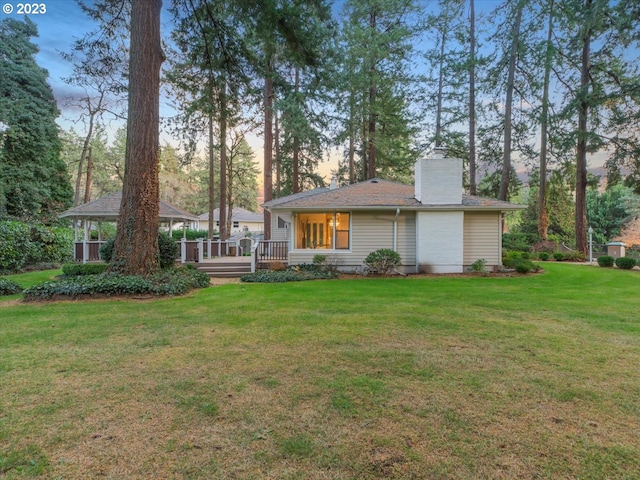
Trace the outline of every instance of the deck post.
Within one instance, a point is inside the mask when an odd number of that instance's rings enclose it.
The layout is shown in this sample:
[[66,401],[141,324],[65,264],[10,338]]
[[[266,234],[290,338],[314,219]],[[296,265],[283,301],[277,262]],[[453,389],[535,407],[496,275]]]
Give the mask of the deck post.
[[202,263],[204,258],[203,251],[203,245],[204,243],[202,238],[200,238],[197,240],[198,250],[198,262],[201,263]]
[[186,261],[186,238],[183,237],[180,242],[181,252],[181,263],[185,263]]

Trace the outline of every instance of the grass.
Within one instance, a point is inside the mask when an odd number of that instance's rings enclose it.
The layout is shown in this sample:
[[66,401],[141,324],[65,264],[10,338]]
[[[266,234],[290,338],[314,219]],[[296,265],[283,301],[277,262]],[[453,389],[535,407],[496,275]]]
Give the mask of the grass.
[[0,478],[340,479],[497,479],[530,478],[631,479],[640,477],[640,371],[639,272],[545,262],[545,274],[509,278],[479,277],[372,278],[280,284],[231,284],[198,291],[188,296],[147,301],[123,300],[29,304],[0,301]]

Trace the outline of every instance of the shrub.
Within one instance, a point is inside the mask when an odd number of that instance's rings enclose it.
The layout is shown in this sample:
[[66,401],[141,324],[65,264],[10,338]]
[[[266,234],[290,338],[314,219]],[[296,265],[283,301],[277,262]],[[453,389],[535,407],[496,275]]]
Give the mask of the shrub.
[[175,264],[176,259],[179,255],[179,245],[167,232],[160,232],[158,236],[159,252],[159,261],[161,269],[167,269],[173,267]]
[[401,257],[397,252],[391,249],[380,249],[370,253],[365,259],[364,262],[371,273],[385,274],[401,263]]
[[541,240],[537,234],[520,233],[507,233],[502,235],[502,242],[503,246],[506,250],[525,251],[530,252],[533,246]]
[[62,266],[63,275],[67,276],[71,276],[94,275],[104,273],[108,266],[106,263],[90,263],[86,264],[66,264]]
[[29,237],[30,245],[28,251],[27,264],[36,264],[45,262],[54,263],[62,263],[70,260],[73,252],[73,232],[70,228],[54,227],[50,227],[42,225],[31,225],[29,228]]
[[479,259],[474,262],[471,265],[468,269],[471,272],[486,274],[488,273],[488,271],[486,267],[486,260],[484,259]]
[[278,271],[268,270],[263,270],[242,276],[240,281],[250,283],[280,283],[296,281],[302,281],[322,279],[330,279],[336,277],[331,272],[321,271],[316,265],[307,264],[305,265],[294,265],[289,267],[285,270]]
[[597,258],[598,265],[602,267],[609,268],[614,266],[615,260],[612,256],[601,256]]
[[74,298],[80,295],[169,295],[180,295],[196,288],[204,288],[210,284],[208,276],[204,273],[195,269],[183,268],[166,269],[157,274],[146,277],[138,276],[128,276],[117,274],[107,274],[76,276],[52,282],[45,282],[27,289],[23,292],[26,301],[47,300],[59,295],[68,296]]
[[629,270],[634,268],[636,265],[636,260],[632,258],[628,257],[620,257],[615,260],[615,264],[618,268],[623,269]]
[[109,238],[105,243],[101,245],[99,249],[100,257],[105,263],[110,264],[113,254],[115,238]]
[[557,261],[564,261],[566,258],[565,254],[561,252],[555,252],[553,255],[554,259]]
[[283,271],[287,268],[285,264],[283,262],[277,261],[273,261],[275,262],[270,262],[268,268],[272,271]]
[[580,252],[569,252],[564,254],[564,261],[575,262],[582,262],[586,261],[586,255]]
[[507,268],[515,268],[516,264],[524,260],[528,260],[530,256],[528,252],[512,251],[508,251],[502,260],[503,265]]
[[321,266],[325,264],[327,260],[327,256],[322,254],[317,254],[313,256],[312,263],[315,265]]
[[201,230],[187,229],[184,233],[182,229],[176,229],[178,230],[173,230],[171,235],[174,240],[179,241],[184,237],[188,240],[196,240],[200,238],[207,239],[208,237],[208,230]]
[[4,278],[0,278],[0,296],[9,295],[20,293],[23,289],[21,285],[11,280]]
[[[175,265],[175,261],[179,254],[179,246],[177,242],[165,232],[160,232],[158,236],[159,252],[159,264],[162,269],[167,269],[172,267]],[[111,238],[104,243],[100,248],[100,255],[102,260],[108,264],[112,261],[115,239]]]
[[545,261],[549,260],[550,256],[550,253],[542,251],[543,252],[539,252],[538,257],[541,261]]
[[30,246],[30,229],[26,224],[15,221],[2,221],[0,224],[0,271],[13,272],[20,270],[26,265]]
[[529,260],[521,260],[515,264],[515,270],[519,273],[526,274],[531,272],[532,271],[536,271],[538,270],[534,264]]

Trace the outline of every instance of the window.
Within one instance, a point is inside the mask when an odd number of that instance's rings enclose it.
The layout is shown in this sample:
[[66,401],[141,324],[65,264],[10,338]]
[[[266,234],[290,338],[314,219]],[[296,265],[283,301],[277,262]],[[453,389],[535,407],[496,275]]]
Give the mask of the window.
[[233,228],[239,228],[240,224],[239,226],[239,221],[233,221]]
[[299,249],[349,249],[350,230],[350,213],[336,212],[334,213],[319,213],[297,214],[295,222],[296,228],[295,239],[296,237],[295,246]]

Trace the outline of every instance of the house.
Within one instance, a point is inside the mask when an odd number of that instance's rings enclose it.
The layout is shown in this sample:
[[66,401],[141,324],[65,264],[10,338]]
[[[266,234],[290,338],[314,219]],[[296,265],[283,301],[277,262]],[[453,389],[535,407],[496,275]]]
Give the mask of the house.
[[[239,207],[234,207],[232,211],[232,224],[228,228],[231,235],[251,233],[262,233],[264,230],[264,222],[262,214],[255,213]],[[198,216],[199,224],[198,228],[201,230],[208,230],[209,220],[209,213],[206,212]],[[214,212],[215,229],[219,230],[219,207]]]
[[405,273],[461,273],[476,260],[484,259],[488,268],[500,266],[503,213],[526,208],[520,205],[463,194],[463,168],[461,159],[447,158],[439,150],[431,158],[418,160],[415,167],[415,186],[379,179],[375,179],[339,188],[332,181],[332,186],[296,194],[266,202],[263,206],[271,212],[271,241],[288,243],[287,260],[289,264],[311,263],[316,254],[327,255],[344,270],[360,270],[368,254],[378,249],[387,248],[397,251],[401,256],[402,264],[399,270]]

